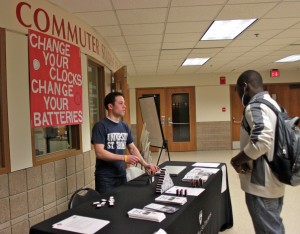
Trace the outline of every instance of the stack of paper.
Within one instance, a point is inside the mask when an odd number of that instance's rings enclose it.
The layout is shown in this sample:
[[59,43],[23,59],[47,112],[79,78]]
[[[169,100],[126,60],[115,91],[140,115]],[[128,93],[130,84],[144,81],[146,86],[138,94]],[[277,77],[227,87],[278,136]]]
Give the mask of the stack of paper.
[[128,211],[128,214],[129,218],[132,218],[146,220],[158,222],[160,222],[166,218],[165,214],[160,212],[149,211],[141,209],[133,208],[132,210]]
[[154,203],[152,203],[144,207],[144,210],[150,210],[162,212],[171,214],[172,213],[176,212],[178,209],[178,208],[171,206],[167,206]]
[[155,201],[164,203],[177,204],[182,205],[186,203],[187,202],[187,198],[186,197],[172,196],[166,195],[162,195],[158,197],[155,200]]

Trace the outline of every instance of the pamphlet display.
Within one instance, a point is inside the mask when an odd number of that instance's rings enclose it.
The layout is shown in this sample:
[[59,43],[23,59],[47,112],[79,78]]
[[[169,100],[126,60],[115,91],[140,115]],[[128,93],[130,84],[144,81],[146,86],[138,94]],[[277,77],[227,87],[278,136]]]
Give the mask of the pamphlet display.
[[156,187],[156,191],[157,193],[161,193],[161,194],[170,188],[174,186],[174,184],[169,174],[166,170],[167,169],[161,169],[161,173],[160,173],[158,181]]
[[141,154],[146,162],[150,164],[151,162],[152,164],[152,158],[150,148],[149,134],[150,134],[148,130],[147,132],[146,122],[145,124],[144,122],[143,127],[140,140],[140,150]]

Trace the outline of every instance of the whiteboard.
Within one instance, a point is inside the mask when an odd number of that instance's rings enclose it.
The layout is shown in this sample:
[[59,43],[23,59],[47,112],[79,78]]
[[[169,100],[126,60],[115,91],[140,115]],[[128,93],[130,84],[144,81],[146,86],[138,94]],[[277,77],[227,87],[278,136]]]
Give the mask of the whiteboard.
[[149,139],[150,145],[155,147],[159,147],[161,148],[164,144],[164,137],[160,120],[155,102],[155,97],[153,96],[151,97],[140,97],[139,100],[140,108],[142,116],[143,123],[147,124],[146,125],[146,128],[149,133]]

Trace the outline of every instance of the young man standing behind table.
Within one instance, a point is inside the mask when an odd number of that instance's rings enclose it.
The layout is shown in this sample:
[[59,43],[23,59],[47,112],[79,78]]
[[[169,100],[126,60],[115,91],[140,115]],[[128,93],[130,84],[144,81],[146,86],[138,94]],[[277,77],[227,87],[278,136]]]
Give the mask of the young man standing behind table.
[[[110,191],[126,182],[126,163],[133,165],[139,163],[146,169],[148,173],[154,174],[159,168],[155,165],[149,164],[144,160],[139,151],[134,144],[130,129],[126,123],[121,120],[125,113],[126,106],[123,94],[118,92],[112,92],[105,97],[104,102],[105,107],[108,112],[107,117],[96,123],[93,128],[92,133],[92,144],[94,144],[96,158],[95,187],[98,192],[102,193]],[[126,155],[126,146],[131,154]]]
[[[234,168],[239,174],[242,190],[245,191],[246,202],[254,227],[256,234],[281,234],[285,233],[284,227],[280,215],[283,203],[283,199],[285,188],[284,184],[278,181],[272,172],[267,162],[264,158],[265,154],[271,162],[273,158],[275,130],[277,117],[271,109],[264,104],[250,102],[255,99],[265,99],[271,103],[280,110],[278,104],[270,96],[268,92],[263,90],[263,83],[261,75],[257,72],[252,70],[248,70],[241,74],[237,82],[237,90],[240,97],[245,108],[241,128],[241,152],[236,156],[231,159],[231,163]],[[249,135],[246,129],[247,124],[251,129]]]

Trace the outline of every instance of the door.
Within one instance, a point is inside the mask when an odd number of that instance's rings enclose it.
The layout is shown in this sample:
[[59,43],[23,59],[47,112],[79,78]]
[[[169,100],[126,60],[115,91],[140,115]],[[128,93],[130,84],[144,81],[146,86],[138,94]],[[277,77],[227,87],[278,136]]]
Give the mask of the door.
[[243,112],[243,107],[239,96],[236,90],[236,86],[230,86],[230,93],[231,113],[231,122],[232,142],[232,149],[239,149],[240,147],[240,128]]
[[196,129],[195,110],[195,91],[194,87],[180,87],[176,88],[169,88],[147,89],[137,89],[136,93],[137,101],[136,99],[137,107],[137,129],[138,143],[141,133],[143,124],[141,115],[140,110],[138,98],[143,96],[156,95],[158,98],[159,114],[165,138],[168,142],[169,151],[189,151],[196,150],[196,134],[195,127]]
[[166,98],[166,118],[167,116],[166,123],[167,125],[166,138],[168,141],[169,151],[189,151],[196,150],[196,137],[195,108],[195,91],[194,87],[180,87],[178,88],[169,88],[165,91],[167,92]]

